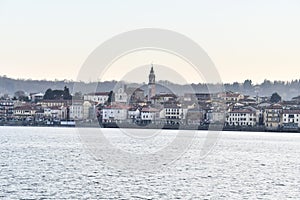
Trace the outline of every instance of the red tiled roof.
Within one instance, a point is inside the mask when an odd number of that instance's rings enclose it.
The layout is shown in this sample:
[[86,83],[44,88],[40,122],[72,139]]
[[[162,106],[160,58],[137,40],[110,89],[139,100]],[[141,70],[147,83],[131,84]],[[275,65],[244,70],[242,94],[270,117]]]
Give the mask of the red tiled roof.
[[288,109],[290,110],[285,109],[284,111],[283,109],[283,114],[300,114],[300,110],[292,109]]
[[278,104],[273,104],[271,105],[266,108],[267,109],[282,109],[282,105]]
[[153,108],[149,108],[145,107],[143,108],[142,108],[141,112],[157,112],[160,110]]
[[14,108],[14,110],[37,110],[35,107],[26,105],[24,106],[19,106]]
[[86,95],[100,96],[108,96],[109,94],[109,92],[97,92],[95,93],[89,93]]
[[127,109],[130,107],[127,105],[112,105],[108,106],[105,106],[104,109]]
[[169,93],[165,94],[158,94],[151,98],[153,99],[157,99],[161,98],[168,97],[176,98],[177,96],[174,94]]
[[236,109],[229,112],[230,113],[254,113],[256,112],[249,109]]

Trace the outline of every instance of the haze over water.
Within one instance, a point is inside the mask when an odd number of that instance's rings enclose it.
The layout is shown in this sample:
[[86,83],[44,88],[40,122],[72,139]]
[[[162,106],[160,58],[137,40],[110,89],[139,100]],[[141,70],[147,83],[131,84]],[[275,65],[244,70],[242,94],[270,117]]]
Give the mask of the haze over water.
[[[102,160],[95,160],[82,143],[76,129],[58,128],[48,128],[0,127],[0,199],[81,199],[85,198],[96,199],[107,198],[114,199],[118,198],[127,199],[166,199],[177,198],[186,199],[190,198],[195,199],[240,199],[244,198],[257,199],[298,199],[300,195],[299,187],[300,183],[300,135],[291,133],[260,133],[238,132],[223,132],[213,151],[203,160],[198,158],[199,148],[194,145],[178,160],[157,171],[129,171],[112,168]],[[203,132],[199,131],[195,137],[202,141]],[[126,140],[119,140],[120,145],[126,146]],[[108,132],[113,132],[111,128]]]

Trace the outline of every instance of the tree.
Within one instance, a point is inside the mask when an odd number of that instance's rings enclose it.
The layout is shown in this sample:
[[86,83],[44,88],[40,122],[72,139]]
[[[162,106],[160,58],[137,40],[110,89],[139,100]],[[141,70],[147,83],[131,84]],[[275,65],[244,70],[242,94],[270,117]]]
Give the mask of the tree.
[[281,96],[276,92],[272,94],[270,101],[272,103],[277,103],[281,101]]
[[240,86],[238,82],[234,82],[232,85],[234,91],[237,92],[239,91]]
[[50,88],[45,92],[44,99],[49,100],[63,100],[61,99],[67,100],[71,100],[72,98],[72,97],[69,91],[69,87],[68,89],[65,85],[64,90],[53,90]]
[[114,100],[114,95],[113,91],[110,91],[108,97],[107,104],[110,105]]
[[24,91],[18,90],[20,91],[16,91],[14,95],[15,97],[19,99],[21,97],[25,97],[26,96]]
[[66,100],[71,100],[72,98],[72,97],[69,91],[69,88],[65,86],[64,88],[63,95],[63,99]]
[[248,91],[252,89],[253,85],[252,87],[252,81],[248,79],[244,81],[243,86],[244,90]]
[[21,96],[17,99],[20,101],[29,102],[30,100],[28,96]]
[[46,89],[48,90],[46,91],[44,97],[42,98],[46,100],[50,100],[54,99],[54,97],[52,89],[48,88],[50,89]]

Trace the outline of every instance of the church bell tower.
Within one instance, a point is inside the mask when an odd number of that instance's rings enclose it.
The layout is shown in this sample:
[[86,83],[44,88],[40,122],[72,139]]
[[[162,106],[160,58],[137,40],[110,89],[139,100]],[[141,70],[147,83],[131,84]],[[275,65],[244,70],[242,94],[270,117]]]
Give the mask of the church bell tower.
[[148,91],[149,91],[148,94],[148,100],[150,101],[152,97],[154,97],[156,93],[155,88],[155,76],[153,68],[153,65],[151,65],[151,68],[149,76]]

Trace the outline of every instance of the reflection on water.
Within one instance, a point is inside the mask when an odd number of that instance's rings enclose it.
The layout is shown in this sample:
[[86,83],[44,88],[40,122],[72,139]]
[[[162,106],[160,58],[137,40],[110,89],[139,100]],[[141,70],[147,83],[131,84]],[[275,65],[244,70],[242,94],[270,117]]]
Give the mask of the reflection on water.
[[[0,127],[0,199],[60,199],[107,198],[114,199],[118,198],[127,199],[160,199],[181,198],[186,199],[190,198],[211,199],[229,198],[233,199],[250,198],[275,199],[300,198],[300,134],[229,132],[223,132],[221,138],[210,155],[203,160],[199,159],[199,150],[197,142],[177,161],[158,171],[128,171],[112,168],[102,160],[94,160],[81,142],[76,129],[57,128]],[[126,140],[120,140],[120,145],[126,146]],[[199,142],[204,139],[199,131]]]

